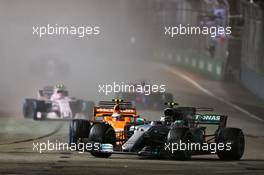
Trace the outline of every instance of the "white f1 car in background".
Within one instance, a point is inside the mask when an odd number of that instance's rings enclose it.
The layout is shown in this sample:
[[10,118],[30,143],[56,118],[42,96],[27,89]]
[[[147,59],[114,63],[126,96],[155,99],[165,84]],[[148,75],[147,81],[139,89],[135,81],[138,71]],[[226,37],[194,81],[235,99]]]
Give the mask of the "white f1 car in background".
[[76,118],[89,119],[92,117],[93,113],[94,102],[92,101],[85,101],[80,99],[70,98],[67,90],[63,90],[62,92],[63,94],[63,98],[57,99],[52,99],[52,96],[54,92],[54,87],[50,86],[46,86],[43,90],[39,90],[37,99],[31,99],[29,98],[24,100],[23,106],[23,110],[24,118],[32,118],[35,120],[39,120],[70,119]]

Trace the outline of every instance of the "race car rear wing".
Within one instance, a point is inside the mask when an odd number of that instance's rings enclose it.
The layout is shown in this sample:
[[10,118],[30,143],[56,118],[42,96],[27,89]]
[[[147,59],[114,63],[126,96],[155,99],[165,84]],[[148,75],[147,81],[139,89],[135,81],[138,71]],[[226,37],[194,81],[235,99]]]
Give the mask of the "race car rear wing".
[[121,108],[132,108],[132,103],[130,102],[124,102],[123,100],[119,99],[114,99],[111,101],[99,101],[99,107],[104,108],[112,108],[116,105],[118,104],[120,107]]
[[[111,115],[115,112],[113,108],[105,107],[101,107],[101,106],[99,107],[94,107],[94,116],[103,115]],[[136,109],[134,108],[121,108],[120,110],[120,114],[123,115],[136,115]]]
[[227,120],[227,116],[220,115],[210,114],[196,114],[194,117],[194,122],[198,124],[204,124],[219,125],[219,127],[225,127],[226,125]]
[[[38,98],[41,98],[50,99],[50,98],[54,92],[54,87],[52,86],[47,86],[43,88],[44,89],[38,91]],[[63,90],[64,96],[69,96],[69,93],[66,89],[64,92]]]

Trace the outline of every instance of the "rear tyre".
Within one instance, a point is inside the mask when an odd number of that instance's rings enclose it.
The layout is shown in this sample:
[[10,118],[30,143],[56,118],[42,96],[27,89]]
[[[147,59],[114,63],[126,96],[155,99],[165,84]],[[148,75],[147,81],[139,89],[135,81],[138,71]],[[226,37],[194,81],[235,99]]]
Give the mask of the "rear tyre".
[[[107,144],[112,144],[114,147],[116,143],[116,139],[115,132],[112,126],[109,125],[104,123],[98,123],[93,125],[90,131],[89,137],[89,141],[94,143]],[[91,153],[94,157],[103,158],[107,158],[111,156],[113,154],[111,153],[106,153],[95,151],[91,151]]]
[[93,115],[94,103],[93,101],[83,101],[82,106],[82,112],[88,120],[92,120]]
[[220,151],[219,149],[217,152],[218,157],[222,160],[240,160],[244,153],[245,143],[244,135],[242,130],[238,128],[225,128],[221,130],[220,131],[217,138],[217,144],[222,143],[226,144],[225,145],[229,143],[231,149],[228,150],[226,149]]
[[37,113],[39,112],[43,115],[45,113],[47,113],[47,107],[45,101],[41,101],[37,100],[35,102],[35,112],[33,118],[34,120],[38,120],[45,119],[45,116],[41,116],[41,118],[38,118]]
[[91,120],[92,120],[93,112],[94,102],[90,101],[76,100],[78,101],[70,103],[71,108],[73,113],[73,117],[76,117],[76,114],[82,114],[84,115],[86,119]]
[[83,101],[82,100],[79,100],[75,101],[71,101],[70,103],[70,107],[72,111],[73,118],[75,118],[78,113],[82,113],[82,105]]
[[78,144],[79,139],[87,138],[89,137],[90,127],[90,122],[86,120],[77,119],[70,121],[69,132],[69,144]]
[[24,118],[29,118],[33,119],[36,114],[36,100],[34,99],[26,99],[23,104],[23,112]]
[[[169,150],[169,152],[168,154],[171,159],[178,160],[190,160],[192,156],[192,152],[186,148],[185,150],[180,150],[180,143],[186,144],[190,143],[192,139],[192,135],[190,131],[186,128],[172,128],[169,132],[167,138],[167,143],[171,145],[174,144],[177,144],[178,146],[178,150],[172,152],[172,150]],[[171,148],[173,146],[169,147]]]

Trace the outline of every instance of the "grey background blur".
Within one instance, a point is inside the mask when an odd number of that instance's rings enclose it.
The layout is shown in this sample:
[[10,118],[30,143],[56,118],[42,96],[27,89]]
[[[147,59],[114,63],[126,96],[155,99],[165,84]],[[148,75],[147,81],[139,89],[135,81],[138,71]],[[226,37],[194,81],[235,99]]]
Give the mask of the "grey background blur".
[[[264,39],[264,3],[260,0],[251,1],[246,0],[135,0],[12,0],[0,0],[0,108],[0,113],[19,112],[24,98],[29,97],[35,97],[38,89],[46,85],[61,83],[65,84],[72,95],[81,98],[97,100],[106,98],[98,92],[98,84],[113,83],[113,81],[131,81],[144,79],[148,69],[139,63],[144,59],[153,59],[154,51],[162,51],[165,56],[171,52],[180,53],[198,59],[206,59],[215,62],[221,62],[223,79],[231,77],[231,81],[237,81],[250,90],[257,96],[264,99],[264,53],[263,49]],[[164,36],[164,26],[173,26],[180,24],[200,25],[202,23],[220,23],[224,26],[232,25],[233,33],[231,38],[218,39],[218,41],[212,41],[209,36],[192,36],[188,37],[182,36],[176,39],[171,39]],[[81,38],[74,36],[47,36],[40,38],[33,34],[32,26],[45,26],[48,24],[62,26],[66,25],[79,26],[100,26],[100,35]],[[225,11],[224,15],[219,17],[213,13],[219,9]],[[144,71],[137,71],[139,69],[144,69]],[[144,72],[144,76],[138,73]]]
[[[125,72],[114,71],[116,68],[123,67],[127,64],[125,60],[129,60],[139,58],[140,51],[144,49],[144,37],[140,36],[144,31],[144,27],[139,29],[140,25],[136,24],[134,19],[130,17],[122,1],[114,0],[77,0],[55,0],[51,1],[33,0],[0,0],[0,7],[0,81],[1,85],[0,94],[0,111],[7,112],[17,111],[21,105],[22,101],[25,97],[35,97],[38,89],[46,85],[50,85],[58,83],[64,83],[69,89],[71,94],[78,97],[89,99],[97,99],[99,94],[97,92],[99,83],[107,83],[124,79]],[[32,26],[47,26],[47,24],[62,26],[66,25],[79,26],[100,26],[100,35],[81,38],[74,36],[47,36],[40,38],[33,34]],[[132,13],[137,14],[135,10]]]

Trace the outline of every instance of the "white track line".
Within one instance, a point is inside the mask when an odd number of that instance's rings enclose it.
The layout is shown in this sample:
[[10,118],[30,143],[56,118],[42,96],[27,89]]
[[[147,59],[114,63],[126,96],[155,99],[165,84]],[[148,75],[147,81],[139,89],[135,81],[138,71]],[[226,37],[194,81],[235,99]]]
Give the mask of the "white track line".
[[249,117],[256,120],[263,122],[264,122],[264,120],[261,118],[251,113],[235,104],[228,101],[223,98],[216,95],[207,89],[203,87],[197,82],[186,75],[168,66],[165,66],[165,70],[166,69],[173,74],[174,74],[188,82],[204,93],[226,104],[243,113]]

